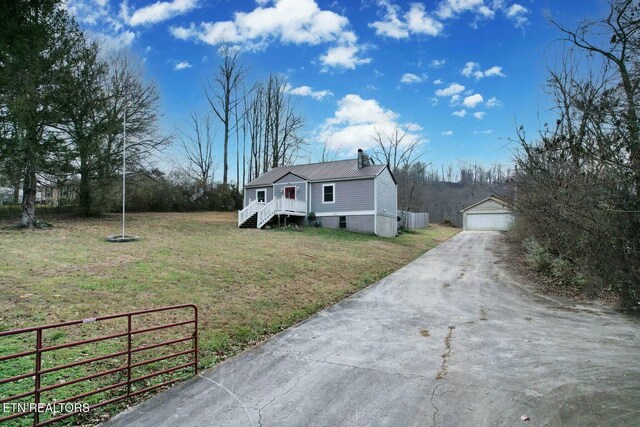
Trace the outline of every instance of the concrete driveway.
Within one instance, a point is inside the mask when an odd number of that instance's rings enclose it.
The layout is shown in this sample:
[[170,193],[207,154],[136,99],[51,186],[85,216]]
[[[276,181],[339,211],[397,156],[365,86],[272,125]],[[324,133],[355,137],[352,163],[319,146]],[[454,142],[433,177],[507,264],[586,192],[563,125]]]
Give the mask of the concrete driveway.
[[[503,266],[504,247],[497,232],[463,232],[376,284],[258,346],[111,419],[107,426],[452,426],[543,425],[640,425],[640,322],[595,305],[575,305],[536,295],[514,281]],[[527,415],[531,421],[521,421],[520,416]]]

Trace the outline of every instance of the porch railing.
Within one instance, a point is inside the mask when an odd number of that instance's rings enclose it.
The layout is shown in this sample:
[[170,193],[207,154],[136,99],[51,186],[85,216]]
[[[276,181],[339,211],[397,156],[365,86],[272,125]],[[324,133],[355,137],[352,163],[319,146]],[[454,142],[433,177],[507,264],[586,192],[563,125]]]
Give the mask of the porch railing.
[[306,202],[304,201],[286,198],[282,198],[280,207],[279,211],[283,212],[300,213],[306,213]]
[[242,225],[243,223],[262,208],[266,203],[260,202],[256,199],[257,200],[252,201],[243,209],[238,212],[238,226]]
[[281,199],[275,198],[269,202],[262,207],[258,212],[257,221],[257,228],[260,228],[266,224],[274,215],[277,210],[277,208]]
[[306,201],[284,198],[275,198],[266,204],[258,211],[257,224],[257,228],[261,228],[263,226],[276,214],[306,214]]

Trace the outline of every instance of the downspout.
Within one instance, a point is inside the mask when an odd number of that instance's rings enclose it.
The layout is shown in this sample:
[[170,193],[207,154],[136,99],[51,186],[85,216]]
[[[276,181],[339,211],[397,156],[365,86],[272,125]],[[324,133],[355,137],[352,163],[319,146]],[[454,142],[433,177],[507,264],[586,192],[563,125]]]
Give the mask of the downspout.
[[378,235],[377,230],[377,180],[377,176],[373,179],[374,185],[374,233],[376,236]]
[[[398,209],[397,188],[397,184],[394,183],[396,192],[395,195],[395,205],[394,218],[393,218],[396,230],[395,236],[396,235],[397,237],[398,233],[398,224],[397,220],[398,216]],[[428,228],[428,223],[427,226]]]

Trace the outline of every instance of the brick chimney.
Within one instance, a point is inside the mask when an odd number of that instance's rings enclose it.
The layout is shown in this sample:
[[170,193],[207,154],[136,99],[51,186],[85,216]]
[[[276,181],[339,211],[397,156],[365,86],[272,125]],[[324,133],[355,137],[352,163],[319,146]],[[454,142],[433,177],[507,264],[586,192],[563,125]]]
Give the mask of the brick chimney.
[[368,155],[366,155],[362,149],[358,149],[358,159],[357,157],[358,163],[358,169],[360,169],[365,167],[370,166],[370,159]]

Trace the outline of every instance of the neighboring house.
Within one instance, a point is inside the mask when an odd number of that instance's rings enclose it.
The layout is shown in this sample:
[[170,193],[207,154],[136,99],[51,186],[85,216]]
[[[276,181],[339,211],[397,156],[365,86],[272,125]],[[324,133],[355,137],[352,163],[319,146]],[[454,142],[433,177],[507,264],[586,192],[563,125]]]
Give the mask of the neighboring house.
[[239,212],[238,223],[239,227],[255,227],[260,228],[279,216],[284,216],[292,220],[302,220],[312,211],[322,226],[375,234],[380,236],[389,237],[397,235],[397,184],[393,175],[387,165],[374,165],[363,151],[358,149],[358,158],[354,159],[274,168],[246,185],[244,191],[244,209]]
[[40,184],[38,187],[38,191],[40,195],[40,199],[39,202],[44,205],[56,207],[62,204],[70,204],[75,200],[77,193],[77,184],[74,182],[69,182],[65,183],[52,183]]
[[0,205],[8,204],[12,204],[14,201],[14,189],[9,187],[0,187]]
[[515,217],[513,210],[510,206],[509,203],[497,196],[493,195],[461,210],[463,214],[463,229],[466,231],[505,231],[509,229]]

